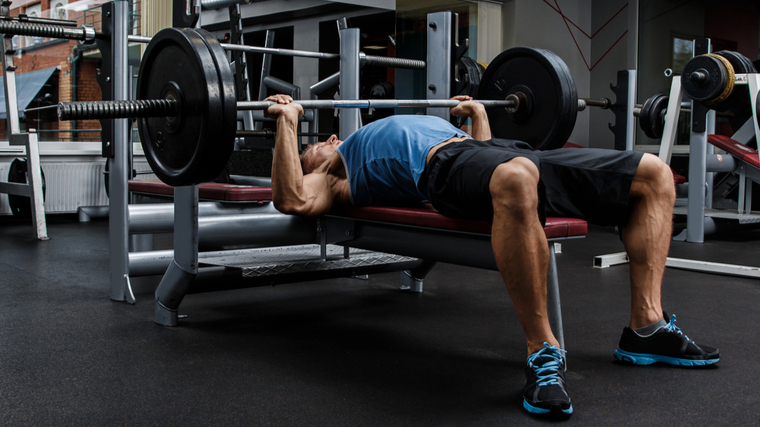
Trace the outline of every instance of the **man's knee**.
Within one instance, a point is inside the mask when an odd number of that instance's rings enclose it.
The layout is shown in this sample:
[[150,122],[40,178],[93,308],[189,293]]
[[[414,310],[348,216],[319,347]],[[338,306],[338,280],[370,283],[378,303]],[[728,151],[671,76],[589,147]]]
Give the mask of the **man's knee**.
[[675,188],[672,171],[668,165],[663,162],[656,156],[647,153],[643,157],[635,174],[631,190],[631,197],[653,197],[664,201],[671,204],[675,202]]
[[500,164],[493,172],[489,185],[489,189],[492,199],[495,214],[506,213],[513,215],[522,215],[526,214],[535,215],[538,203],[538,193],[539,171],[535,164],[527,158],[517,157],[507,162]]

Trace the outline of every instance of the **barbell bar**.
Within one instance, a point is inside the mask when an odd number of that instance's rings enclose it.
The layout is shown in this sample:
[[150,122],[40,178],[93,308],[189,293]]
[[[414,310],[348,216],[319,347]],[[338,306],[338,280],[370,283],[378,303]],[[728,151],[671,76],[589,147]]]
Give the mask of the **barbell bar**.
[[[270,54],[282,56],[301,57],[340,60],[340,54],[309,51],[279,48],[270,48],[236,44],[220,43],[221,47],[229,51],[240,51],[250,53]],[[363,52],[359,52],[359,60],[360,66],[370,65],[375,66],[422,70],[426,68],[426,62],[422,60],[371,55],[367,55]],[[128,35],[128,41],[139,43],[150,43],[151,37]]]
[[[64,121],[90,119],[107,119],[153,117],[172,117],[181,116],[180,103],[173,99],[154,99],[152,100],[94,101],[60,102],[58,106],[58,119]],[[294,100],[305,109],[394,108],[453,108],[463,101],[455,100],[432,99],[420,100],[372,99],[360,100]],[[474,100],[487,108],[503,107],[514,112],[520,108],[519,94],[511,94],[504,100]],[[236,103],[237,110],[264,110],[277,103],[272,101],[240,101]],[[612,103],[606,99],[596,99],[578,98],[579,106],[596,106],[607,109]]]

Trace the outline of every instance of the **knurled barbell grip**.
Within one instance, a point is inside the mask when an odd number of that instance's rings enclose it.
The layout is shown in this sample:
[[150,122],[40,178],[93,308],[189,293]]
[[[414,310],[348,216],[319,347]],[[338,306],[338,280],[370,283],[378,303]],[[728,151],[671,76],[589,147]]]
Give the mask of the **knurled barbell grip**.
[[11,34],[15,35],[39,37],[88,41],[92,41],[96,36],[94,29],[90,27],[83,26],[79,28],[74,28],[65,26],[23,22],[15,21],[6,21],[0,20],[0,34]]
[[[370,100],[300,100],[296,101],[305,109],[368,108],[449,108],[457,106],[462,101],[456,100],[444,99],[418,100],[372,99]],[[238,110],[263,110],[276,103],[270,101],[245,101],[236,103]],[[496,107],[508,107],[514,105],[514,101],[510,100],[475,100],[487,108]]]
[[58,104],[58,119],[64,121],[73,120],[98,119],[133,118],[138,117],[172,117],[178,115],[177,106],[176,101],[168,99],[157,99],[155,100],[104,101],[78,102],[62,102]]

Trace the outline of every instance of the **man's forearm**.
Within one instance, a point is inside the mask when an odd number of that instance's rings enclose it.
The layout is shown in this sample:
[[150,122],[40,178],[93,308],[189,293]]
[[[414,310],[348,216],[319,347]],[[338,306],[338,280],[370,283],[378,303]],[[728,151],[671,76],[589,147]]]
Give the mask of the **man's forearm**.
[[281,114],[277,119],[277,131],[272,168],[272,185],[273,199],[276,206],[286,208],[294,203],[299,204],[301,200],[301,195],[303,188],[303,174],[297,146],[297,136],[298,118],[291,114]]
[[488,117],[485,108],[482,104],[478,104],[471,116],[472,128],[472,137],[477,140],[488,140],[492,138]]

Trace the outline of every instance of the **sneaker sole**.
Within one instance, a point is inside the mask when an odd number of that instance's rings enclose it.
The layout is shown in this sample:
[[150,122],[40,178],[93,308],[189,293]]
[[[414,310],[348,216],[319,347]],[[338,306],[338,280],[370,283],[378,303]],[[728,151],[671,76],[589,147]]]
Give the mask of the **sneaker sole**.
[[620,361],[631,363],[637,365],[650,365],[656,363],[664,363],[676,366],[704,366],[713,364],[719,361],[719,358],[702,360],[685,359],[659,355],[638,353],[632,353],[617,349],[613,355]]
[[536,414],[547,414],[553,411],[556,413],[558,411],[566,415],[572,414],[573,410],[572,405],[566,409],[562,409],[558,406],[554,406],[550,409],[540,408],[530,405],[527,400],[524,399],[523,404],[524,409],[531,413]]

